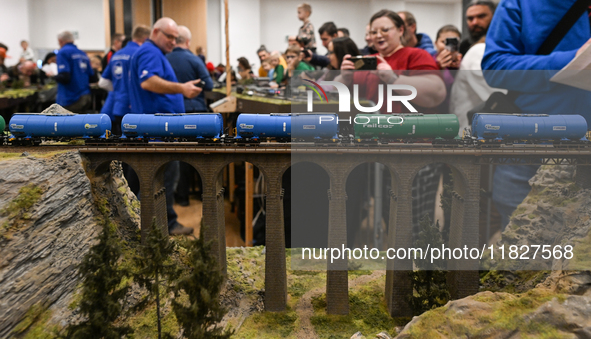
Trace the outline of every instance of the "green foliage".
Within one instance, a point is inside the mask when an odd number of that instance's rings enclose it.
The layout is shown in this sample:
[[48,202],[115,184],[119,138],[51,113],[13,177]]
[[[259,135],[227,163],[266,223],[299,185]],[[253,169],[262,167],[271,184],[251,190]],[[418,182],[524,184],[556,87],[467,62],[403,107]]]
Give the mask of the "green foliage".
[[78,304],[81,314],[87,319],[81,323],[67,327],[65,337],[70,338],[120,338],[130,333],[132,328],[125,326],[115,326],[115,322],[122,312],[122,305],[121,301],[125,296],[129,287],[127,284],[122,284],[125,278],[129,276],[129,271],[119,268],[119,260],[122,254],[117,236],[107,220],[105,219],[102,232],[99,236],[99,243],[93,246],[83,259],[79,269],[82,279],[82,286],[81,297]]
[[[174,288],[175,297],[172,301],[172,306],[178,322],[183,330],[183,334],[187,339],[208,338],[221,339],[230,337],[234,331],[223,331],[223,328],[217,326],[227,312],[220,304],[219,297],[224,279],[216,259],[211,253],[211,242],[205,243],[202,226],[200,239],[189,241],[182,247],[187,248],[187,257],[188,273],[183,275],[178,281]],[[186,296],[188,301],[184,302],[182,296]]]
[[[145,240],[145,242],[141,247],[138,255],[133,259],[137,266],[137,272],[134,273],[134,279],[140,287],[145,288],[148,292],[148,299],[144,300],[147,302],[152,299],[156,301],[156,312],[158,328],[158,338],[162,338],[162,329],[161,322],[162,316],[160,308],[161,286],[166,291],[171,289],[170,282],[173,282],[179,276],[180,272],[178,265],[172,258],[175,248],[175,243],[169,241],[167,236],[163,234],[161,229],[154,219]],[[140,306],[145,305],[142,302]]]
[[0,237],[10,238],[9,233],[18,229],[23,224],[23,220],[30,219],[29,211],[39,200],[43,193],[43,190],[39,187],[33,184],[29,184],[20,188],[18,196],[13,200],[4,208],[0,211],[0,215],[5,216],[13,222],[7,221],[0,226]]
[[[412,296],[409,296],[409,303],[414,314],[418,315],[428,310],[445,305],[450,298],[449,292],[447,288],[445,265],[445,261],[440,259],[432,262],[428,259],[422,260],[418,257],[414,261],[415,265],[418,269],[410,273],[414,292]],[[421,219],[419,223],[419,234],[414,247],[422,248],[423,252],[427,251],[428,244],[432,247],[441,247],[443,240],[439,231],[439,224],[433,226],[429,217],[426,213]]]

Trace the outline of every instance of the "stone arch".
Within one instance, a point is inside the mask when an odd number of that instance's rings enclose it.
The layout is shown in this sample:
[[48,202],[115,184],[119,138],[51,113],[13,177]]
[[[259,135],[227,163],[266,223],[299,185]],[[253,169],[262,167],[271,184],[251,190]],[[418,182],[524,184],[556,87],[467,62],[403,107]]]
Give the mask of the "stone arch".
[[[367,238],[356,244],[353,241],[357,235],[353,232],[360,232],[362,228],[357,229],[358,220],[355,220],[359,206],[363,201],[367,204],[371,202],[366,200],[370,195],[362,196],[363,192],[369,194],[373,191],[373,199],[377,196],[382,198],[379,204],[374,201],[374,208],[379,205],[381,209],[380,215],[385,217],[385,227],[383,231],[384,240],[381,246],[388,245],[387,244],[387,234],[389,222],[389,215],[392,204],[390,190],[383,190],[384,186],[388,183],[392,185],[398,184],[391,178],[393,177],[392,170],[383,159],[373,158],[368,158],[361,161],[356,161],[349,166],[345,172],[345,186],[347,197],[347,225],[348,247],[361,247],[366,244],[370,249],[375,246],[374,242],[369,243]],[[364,166],[369,165],[379,165],[383,166],[381,177],[376,177],[375,168],[371,169],[369,168],[365,169]],[[374,181],[367,188],[368,181],[354,182],[353,179],[370,179],[379,180],[379,182]],[[368,221],[375,218],[375,209],[372,217],[368,214]],[[376,224],[367,226],[372,230]],[[377,185],[380,185],[380,191],[376,192]],[[385,249],[381,247],[380,250]]]

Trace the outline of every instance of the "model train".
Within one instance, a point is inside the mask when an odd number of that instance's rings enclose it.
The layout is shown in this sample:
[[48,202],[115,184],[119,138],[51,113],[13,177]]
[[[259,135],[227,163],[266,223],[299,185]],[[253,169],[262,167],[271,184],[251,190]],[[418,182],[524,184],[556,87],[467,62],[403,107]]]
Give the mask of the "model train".
[[[337,144],[384,143],[431,143],[435,145],[464,146],[493,145],[521,143],[543,143],[587,145],[587,122],[581,115],[505,114],[478,114],[474,116],[471,132],[459,138],[459,122],[454,114],[394,114],[390,115],[374,114],[360,114],[343,121],[334,113],[252,114],[240,114],[237,119],[235,133],[224,133],[222,114],[197,113],[193,114],[129,114],[123,117],[121,124],[122,136],[111,136],[111,120],[104,114],[15,114],[9,122],[10,136],[2,143],[11,145],[38,144],[45,140],[64,141],[79,138],[89,141],[104,142],[144,142],[153,141],[213,143],[247,143],[254,144],[271,140],[279,142],[308,142]],[[0,128],[5,122],[0,119]],[[351,130],[352,134],[342,133]]]

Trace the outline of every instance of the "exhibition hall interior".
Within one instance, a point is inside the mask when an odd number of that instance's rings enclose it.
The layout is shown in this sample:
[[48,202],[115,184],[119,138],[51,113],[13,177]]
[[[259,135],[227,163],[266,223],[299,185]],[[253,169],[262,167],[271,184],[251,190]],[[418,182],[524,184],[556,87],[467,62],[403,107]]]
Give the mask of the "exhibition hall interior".
[[591,222],[591,145],[588,125],[591,118],[591,0],[0,0],[0,247],[0,338],[456,338],[463,337],[584,338],[591,332],[591,271],[588,265]]

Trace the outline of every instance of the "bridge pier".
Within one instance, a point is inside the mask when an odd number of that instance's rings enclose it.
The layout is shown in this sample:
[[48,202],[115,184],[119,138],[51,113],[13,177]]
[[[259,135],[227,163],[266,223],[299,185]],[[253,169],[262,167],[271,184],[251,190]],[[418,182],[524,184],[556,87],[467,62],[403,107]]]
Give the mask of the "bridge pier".
[[[390,209],[388,235],[388,248],[398,248],[407,247],[413,243],[412,214],[412,190],[413,172],[408,168],[400,168],[403,162],[391,165],[391,170],[397,174],[397,178],[392,177],[392,190],[390,202]],[[408,300],[409,296],[413,293],[410,274],[413,268],[413,264],[412,260],[406,259],[394,259],[387,262],[386,283],[386,288],[385,293],[387,306],[391,316],[398,317],[411,316],[412,312]]]
[[[328,193],[329,203],[328,248],[336,248],[340,249],[347,246],[347,241],[346,206],[347,196],[345,187],[347,178],[346,170],[349,164],[345,164],[337,161],[325,165],[329,170],[330,184],[330,188]],[[349,313],[348,282],[348,262],[347,258],[342,258],[334,261],[333,263],[327,262],[327,274],[326,291],[327,313],[332,314],[344,315]]]
[[201,227],[203,228],[202,235],[206,242],[211,242],[211,252],[218,260],[220,269],[225,276],[227,273],[226,252],[224,203],[223,190],[220,173],[216,170],[219,164],[211,159],[206,159],[200,157],[189,162],[191,165],[200,170],[202,185],[202,218]]
[[[452,196],[451,226],[450,230],[449,245],[450,248],[462,248],[466,246],[469,248],[479,248],[479,242],[480,174],[480,166],[469,161],[458,165],[453,169],[454,189]],[[451,296],[454,299],[463,298],[478,292],[479,288],[479,262],[472,260],[453,260],[448,263],[448,272],[447,281]],[[462,170],[461,174],[458,168]]]
[[266,234],[265,272],[273,272],[273,274],[265,274],[265,309],[268,311],[281,311],[285,310],[287,303],[287,286],[286,263],[285,238],[283,207],[283,189],[281,188],[282,176],[282,171],[274,171],[270,173],[268,170],[266,202]]

